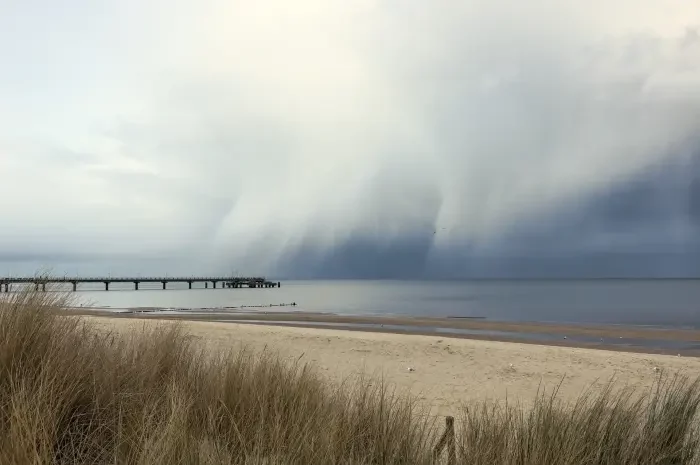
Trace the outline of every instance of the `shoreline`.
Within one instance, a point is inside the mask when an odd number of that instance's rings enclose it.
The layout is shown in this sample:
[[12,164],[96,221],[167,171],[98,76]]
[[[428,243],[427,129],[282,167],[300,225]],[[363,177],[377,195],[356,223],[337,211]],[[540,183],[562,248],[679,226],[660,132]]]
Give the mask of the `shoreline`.
[[343,315],[326,313],[263,311],[233,311],[229,309],[193,309],[187,312],[153,308],[147,309],[124,309],[120,311],[109,311],[85,307],[72,309],[70,314],[115,319],[210,322],[215,323],[234,323],[246,325],[304,328],[318,330],[333,330],[374,333],[432,336],[453,339],[464,339],[560,347],[595,349],[618,352],[700,357],[700,330],[616,325],[598,325],[496,321],[479,318],[384,316]]

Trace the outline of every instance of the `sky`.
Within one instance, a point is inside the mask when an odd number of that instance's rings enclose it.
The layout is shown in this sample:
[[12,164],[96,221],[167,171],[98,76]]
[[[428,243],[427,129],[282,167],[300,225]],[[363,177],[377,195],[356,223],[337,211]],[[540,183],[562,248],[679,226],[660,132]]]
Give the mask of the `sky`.
[[0,274],[30,274],[42,268],[61,274],[263,274],[280,277],[385,278],[700,276],[700,11],[695,0],[533,0],[526,2],[495,0],[388,1],[380,0],[317,0],[240,2],[228,0],[0,0]]

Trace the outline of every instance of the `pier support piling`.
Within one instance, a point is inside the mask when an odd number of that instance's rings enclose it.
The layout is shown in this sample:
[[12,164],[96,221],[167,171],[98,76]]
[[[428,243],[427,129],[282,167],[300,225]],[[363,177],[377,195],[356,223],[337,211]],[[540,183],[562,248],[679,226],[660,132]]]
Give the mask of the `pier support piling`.
[[141,284],[137,281],[138,282],[134,282],[135,288],[135,290],[139,290],[139,284]]
[[208,282],[205,282],[205,289],[208,289]]
[[72,282],[72,286],[73,292],[76,292],[77,290],[77,282]]
[[192,281],[188,281],[188,285],[190,290],[192,289]]
[[105,291],[109,291],[109,282],[104,282],[105,287]]
[[166,286],[167,282],[165,280],[164,282],[163,280],[162,285],[163,290],[166,290]]

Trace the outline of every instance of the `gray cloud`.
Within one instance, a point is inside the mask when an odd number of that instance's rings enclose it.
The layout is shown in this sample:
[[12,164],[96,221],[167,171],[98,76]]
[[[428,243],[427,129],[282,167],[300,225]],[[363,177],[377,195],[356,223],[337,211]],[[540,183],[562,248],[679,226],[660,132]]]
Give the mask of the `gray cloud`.
[[[299,276],[385,277],[562,274],[627,274],[643,270],[673,274],[695,271],[683,254],[695,247],[697,227],[697,162],[690,160],[700,135],[700,41],[696,27],[700,13],[678,0],[663,5],[623,0],[587,3],[584,8],[543,0],[521,5],[500,1],[425,3],[306,1],[290,5],[272,0],[238,5],[213,0],[165,5],[151,0],[135,16],[132,2],[108,2],[104,11],[85,10],[81,22],[66,12],[48,23],[15,5],[12,38],[5,28],[0,38],[35,52],[41,39],[60,60],[42,60],[41,71],[13,51],[10,71],[0,81],[13,94],[0,119],[7,131],[0,138],[0,195],[6,202],[0,225],[0,260],[9,269],[43,260],[57,266],[92,256],[94,263],[118,260],[122,269],[159,270],[166,268],[231,269]],[[91,21],[100,26],[83,31],[76,25]]]

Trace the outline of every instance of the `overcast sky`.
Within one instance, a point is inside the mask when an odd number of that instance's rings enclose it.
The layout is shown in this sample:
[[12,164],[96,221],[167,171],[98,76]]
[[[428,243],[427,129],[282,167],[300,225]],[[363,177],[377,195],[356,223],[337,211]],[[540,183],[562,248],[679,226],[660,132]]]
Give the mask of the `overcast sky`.
[[700,10],[696,0],[508,0],[358,0],[238,1],[225,0],[0,0],[0,274],[27,273],[46,266],[58,273],[266,273],[281,276],[386,277],[574,274],[599,276],[634,274],[668,276],[700,273]]

